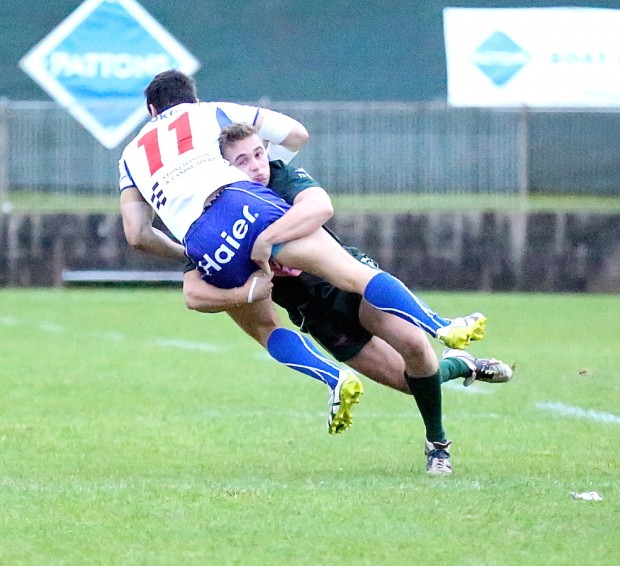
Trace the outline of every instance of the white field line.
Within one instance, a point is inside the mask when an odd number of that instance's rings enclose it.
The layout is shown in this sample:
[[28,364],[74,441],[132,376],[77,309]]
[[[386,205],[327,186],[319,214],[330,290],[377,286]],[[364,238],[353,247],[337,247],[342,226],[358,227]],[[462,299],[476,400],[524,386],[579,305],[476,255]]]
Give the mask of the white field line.
[[446,383],[442,384],[442,389],[447,389],[455,391],[460,393],[464,393],[472,395],[485,395],[494,393],[497,386],[497,384],[493,384],[488,387],[481,386],[479,388],[475,382],[470,387],[464,387],[461,379],[456,379],[458,380],[453,380]]
[[[232,351],[230,345],[198,341],[193,341],[152,337],[153,338],[146,338],[145,342],[150,345],[168,347],[184,350],[189,350],[214,353],[217,352]],[[127,335],[123,332],[95,330],[85,333],[89,336],[113,342],[118,342],[127,339]],[[71,331],[69,327],[54,322],[44,321],[34,325],[42,332],[55,334],[68,333]],[[0,326],[13,327],[23,325],[29,324],[14,317],[0,317]]]
[[56,323],[50,322],[44,322],[40,324],[40,329],[46,332],[55,333],[61,333],[66,331],[65,327]]
[[576,418],[584,418],[596,422],[620,424],[620,416],[609,413],[601,412],[590,409],[585,409],[578,407],[569,406],[562,403],[545,401],[536,403],[536,407],[543,410],[556,413],[562,416],[566,416]]
[[[145,340],[148,345],[168,347],[183,350],[210,353],[228,352],[240,350],[247,352],[246,347],[234,348],[229,343],[221,344],[210,342],[194,341],[153,337]],[[470,395],[485,395],[494,393],[494,386],[486,387],[475,383],[469,387],[463,387],[461,379],[443,384],[442,388]],[[127,338],[127,335],[121,332],[96,330],[86,334],[99,339],[117,343]],[[56,334],[69,331],[68,327],[52,322],[43,321],[37,325],[40,331]],[[251,351],[250,356],[258,361],[273,363],[277,363],[265,350]],[[25,323],[14,317],[0,317],[0,325],[7,326],[17,326]]]
[[172,339],[157,338],[155,339],[150,339],[148,342],[157,346],[162,346],[185,350],[189,350],[205,352],[221,352],[231,350],[231,348],[227,346],[213,343],[203,342]]
[[126,338],[125,334],[119,332],[111,331],[103,331],[99,332],[94,332],[90,333],[90,335],[100,339],[105,340],[116,342],[122,341]]

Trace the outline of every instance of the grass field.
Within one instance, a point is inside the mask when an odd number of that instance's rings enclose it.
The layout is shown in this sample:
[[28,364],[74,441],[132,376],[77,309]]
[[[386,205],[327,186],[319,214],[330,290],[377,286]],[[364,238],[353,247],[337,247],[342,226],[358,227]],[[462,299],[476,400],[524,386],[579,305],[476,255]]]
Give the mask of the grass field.
[[[620,211],[620,197],[614,196],[536,195],[524,198],[519,195],[454,193],[442,194],[392,193],[383,194],[331,194],[335,209],[338,214],[361,212],[384,212],[388,213],[407,212],[470,210],[533,211],[602,212],[612,213]],[[42,213],[65,212],[85,212],[106,213],[119,211],[118,196],[102,196],[44,193],[23,190],[10,192],[7,196],[10,209],[16,212],[38,212]]]
[[[429,478],[424,471],[422,424],[411,398],[368,382],[352,429],[339,437],[328,436],[325,426],[327,390],[317,382],[274,363],[222,315],[201,315],[185,310],[178,290],[0,290],[0,564],[13,565],[190,565],[617,565],[620,555],[620,357],[618,352],[620,296],[424,293],[426,299],[447,317],[482,309],[489,317],[487,339],[472,350],[477,356],[492,355],[518,363],[514,381],[504,385],[475,384],[466,390],[457,382],[444,388],[445,425],[453,443],[453,476]],[[573,500],[569,493],[595,490],[604,497],[600,502]]]

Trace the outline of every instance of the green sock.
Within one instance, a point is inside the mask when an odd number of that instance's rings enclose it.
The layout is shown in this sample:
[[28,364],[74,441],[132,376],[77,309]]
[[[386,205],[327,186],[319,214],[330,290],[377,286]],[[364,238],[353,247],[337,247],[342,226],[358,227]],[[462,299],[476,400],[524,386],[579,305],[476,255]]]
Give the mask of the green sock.
[[442,422],[442,404],[440,371],[428,377],[416,378],[411,378],[405,374],[405,378],[418,407],[426,429],[426,438],[431,442],[446,442],[446,437]]
[[468,377],[472,374],[472,370],[467,365],[464,361],[458,358],[447,358],[439,361],[439,371],[441,383],[444,383],[448,381],[463,377]]

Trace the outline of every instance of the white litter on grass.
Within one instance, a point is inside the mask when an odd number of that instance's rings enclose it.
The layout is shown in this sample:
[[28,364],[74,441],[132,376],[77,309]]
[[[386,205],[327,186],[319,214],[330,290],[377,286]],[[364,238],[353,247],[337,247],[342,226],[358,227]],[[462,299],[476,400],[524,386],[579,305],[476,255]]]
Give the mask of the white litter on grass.
[[586,409],[565,405],[561,403],[544,401],[536,403],[537,408],[558,413],[564,416],[579,418],[583,418],[597,422],[620,424],[620,416],[609,413],[600,412],[590,409]]
[[570,494],[573,498],[577,500],[592,501],[602,501],[603,499],[595,490],[590,492],[586,492],[580,493],[574,492],[570,492]]

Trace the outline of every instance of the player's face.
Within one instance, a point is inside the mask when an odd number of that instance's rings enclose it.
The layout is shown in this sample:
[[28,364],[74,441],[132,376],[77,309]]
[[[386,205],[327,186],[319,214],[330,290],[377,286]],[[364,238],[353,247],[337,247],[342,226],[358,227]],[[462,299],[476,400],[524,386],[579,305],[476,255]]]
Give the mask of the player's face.
[[244,139],[236,142],[231,146],[224,150],[224,157],[232,164],[248,175],[255,182],[267,186],[270,179],[270,171],[267,152],[266,151],[263,142],[258,135],[254,134]]

